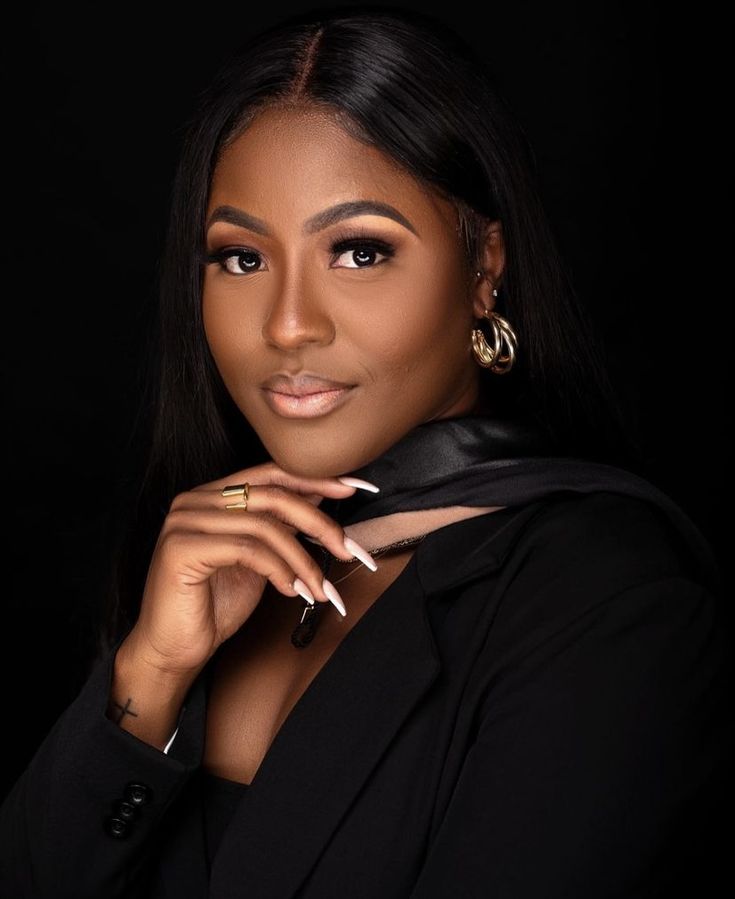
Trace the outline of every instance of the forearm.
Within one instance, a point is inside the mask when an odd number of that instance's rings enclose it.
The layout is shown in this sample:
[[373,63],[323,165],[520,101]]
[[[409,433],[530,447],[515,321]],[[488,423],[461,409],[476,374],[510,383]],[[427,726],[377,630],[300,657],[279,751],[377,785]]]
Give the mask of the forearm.
[[[201,759],[204,731],[204,690],[196,688],[185,699],[187,709],[171,756],[113,723],[105,714],[113,680],[113,658],[108,658],[92,675],[79,695],[56,723],[0,808],[0,894],[37,899],[95,899],[100,895],[123,898],[147,857],[152,838]],[[111,826],[112,819],[119,814],[120,803],[127,800],[130,784],[144,785],[144,801],[124,828]],[[162,704],[171,706],[171,696]],[[177,714],[182,702],[175,701]]]

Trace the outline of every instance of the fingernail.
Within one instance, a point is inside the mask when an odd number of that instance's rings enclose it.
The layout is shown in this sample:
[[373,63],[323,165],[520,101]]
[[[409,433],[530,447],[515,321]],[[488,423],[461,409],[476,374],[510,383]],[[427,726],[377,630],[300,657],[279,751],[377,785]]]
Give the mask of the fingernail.
[[328,580],[324,578],[323,585],[323,590],[327,597],[343,616],[344,618],[346,615],[346,610],[343,602],[338,592],[333,584]]
[[348,476],[338,477],[338,480],[345,485],[375,493],[379,492],[379,488],[375,485],[371,483],[361,479]]
[[344,540],[345,549],[350,552],[368,567],[371,571],[377,571],[377,566],[372,557],[366,550],[350,537],[346,537]]
[[313,596],[304,582],[300,578],[296,578],[292,584],[293,589],[297,591],[300,596],[313,605],[315,601]]

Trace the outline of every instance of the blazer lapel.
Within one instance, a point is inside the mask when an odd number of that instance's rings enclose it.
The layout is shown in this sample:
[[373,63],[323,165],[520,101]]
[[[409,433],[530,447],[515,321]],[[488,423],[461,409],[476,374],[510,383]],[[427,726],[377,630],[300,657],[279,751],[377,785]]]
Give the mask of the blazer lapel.
[[209,894],[212,899],[284,899],[297,893],[340,821],[401,726],[437,678],[442,665],[431,623],[436,611],[430,597],[499,567],[526,522],[539,510],[541,503],[520,510],[511,508],[463,520],[433,532],[424,539],[401,574],[357,622],[307,688],[282,725],[224,835],[212,869]]
[[424,593],[416,574],[416,561],[421,545],[401,574],[362,616],[308,686],[280,728],[221,843],[211,873],[210,896],[225,899],[247,894],[250,899],[283,899],[297,891],[347,809],[401,725],[436,678],[441,665],[426,614]]

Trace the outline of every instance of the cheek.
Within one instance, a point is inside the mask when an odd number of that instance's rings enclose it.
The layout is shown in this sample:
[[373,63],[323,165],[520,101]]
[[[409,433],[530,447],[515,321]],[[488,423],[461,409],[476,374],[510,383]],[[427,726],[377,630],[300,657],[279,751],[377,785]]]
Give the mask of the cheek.
[[216,363],[225,380],[228,370],[233,366],[242,367],[242,359],[248,357],[248,350],[254,331],[251,322],[246,321],[242,313],[242,303],[238,304],[235,299],[220,296],[207,289],[205,281],[202,303],[202,319],[206,339]]
[[406,290],[381,302],[382,320],[363,324],[361,344],[369,352],[378,370],[375,374],[394,375],[398,378],[415,372],[444,367],[454,367],[465,363],[465,351],[471,346],[471,311],[468,304],[463,304],[456,286],[460,281],[454,279],[448,284],[439,283],[427,284],[421,289],[414,285],[410,292]]

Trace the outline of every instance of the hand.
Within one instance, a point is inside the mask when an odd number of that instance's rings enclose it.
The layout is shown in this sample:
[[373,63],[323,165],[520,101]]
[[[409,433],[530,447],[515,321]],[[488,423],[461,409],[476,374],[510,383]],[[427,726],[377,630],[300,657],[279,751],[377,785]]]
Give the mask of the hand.
[[[299,595],[292,582],[299,577],[316,601],[328,601],[319,565],[295,537],[297,531],[315,538],[336,557],[347,560],[363,549],[350,540],[345,548],[345,534],[341,526],[316,507],[324,497],[346,498],[356,490],[334,478],[308,478],[290,475],[272,461],[239,471],[177,495],[171,504],[152,555],[138,619],[125,641],[127,653],[166,675],[187,677],[196,674],[223,643],[245,623],[261,600],[267,581],[288,598]],[[227,500],[221,493],[223,486],[248,482],[250,489],[247,511],[226,509]]]

